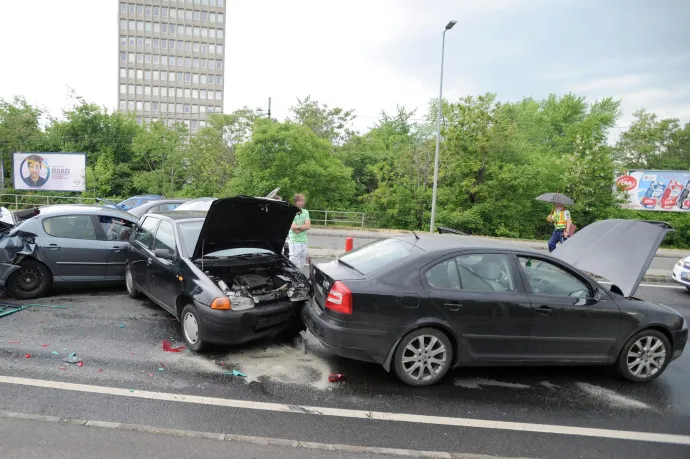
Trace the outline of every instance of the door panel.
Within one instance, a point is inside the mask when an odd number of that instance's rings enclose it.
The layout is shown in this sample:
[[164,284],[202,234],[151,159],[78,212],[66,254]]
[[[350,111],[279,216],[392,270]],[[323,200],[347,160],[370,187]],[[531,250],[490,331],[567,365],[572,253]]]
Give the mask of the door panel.
[[41,236],[36,240],[44,257],[48,261],[56,282],[76,283],[103,282],[106,268],[106,252],[102,241],[98,239],[94,220],[88,215],[66,215],[44,218],[41,223],[45,236]]
[[521,360],[525,358],[528,348],[534,312],[525,293],[521,290],[513,260],[509,256],[501,254],[471,254],[446,259],[427,270],[423,277],[429,294],[441,312],[451,324],[459,339],[460,358],[464,360],[499,361]]
[[171,260],[153,257],[151,262],[148,267],[150,273],[149,282],[151,295],[167,309],[174,314],[174,302],[177,292],[177,264],[173,262],[177,255],[174,230],[171,222],[163,220],[158,227],[154,241],[153,251],[164,250],[168,252]]
[[137,229],[130,243],[130,252],[128,255],[128,260],[136,286],[144,293],[150,294],[149,277],[149,266],[152,262],[154,257],[152,250],[154,235],[160,220],[150,216],[146,216]]
[[120,281],[124,280],[125,268],[127,262],[128,254],[129,239],[133,231],[134,223],[123,219],[109,216],[98,216],[99,223],[102,230],[102,235],[105,239],[104,246],[106,253],[106,262],[105,281]]
[[528,291],[528,296],[535,313],[529,352],[536,360],[561,361],[610,361],[617,340],[620,320],[620,309],[606,294],[600,296],[586,280],[570,269],[555,262],[543,260],[534,257],[520,256],[519,263]]

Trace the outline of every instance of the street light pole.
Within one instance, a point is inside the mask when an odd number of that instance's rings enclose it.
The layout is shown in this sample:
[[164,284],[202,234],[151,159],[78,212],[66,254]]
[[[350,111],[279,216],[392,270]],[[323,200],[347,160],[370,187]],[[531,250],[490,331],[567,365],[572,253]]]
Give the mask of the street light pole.
[[436,210],[437,192],[439,168],[440,138],[441,127],[442,109],[443,70],[444,66],[445,36],[447,31],[453,28],[457,21],[451,20],[446,26],[443,32],[442,41],[441,71],[440,74],[440,85],[438,103],[437,128],[436,138],[435,159],[434,174],[432,198],[432,203],[430,227],[430,232],[433,233],[435,224]]

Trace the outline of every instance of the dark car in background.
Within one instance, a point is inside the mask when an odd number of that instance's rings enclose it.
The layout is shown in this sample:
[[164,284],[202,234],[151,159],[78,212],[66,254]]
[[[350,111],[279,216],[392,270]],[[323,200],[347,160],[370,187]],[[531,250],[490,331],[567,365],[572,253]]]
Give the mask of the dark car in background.
[[[421,386],[436,383],[453,367],[479,365],[550,365],[583,364],[614,365],[623,377],[636,382],[651,381],[663,373],[669,362],[681,356],[688,337],[688,323],[680,314],[665,306],[636,299],[633,295],[665,234],[671,229],[667,224],[629,220],[606,220],[586,226],[550,255],[483,238],[448,234],[401,237],[378,241],[343,255],[335,261],[310,267],[315,294],[303,313],[306,326],[326,347],[340,356],[381,364],[407,384]],[[592,273],[614,282],[609,291],[585,272]]]
[[137,222],[137,218],[125,212],[109,207],[82,205],[56,205],[38,209],[38,213],[10,229],[0,240],[0,286],[17,299],[37,298],[46,294],[53,285],[78,286],[123,283],[125,278],[125,265],[129,238]]
[[283,336],[290,339],[304,329],[300,313],[311,294],[308,279],[280,253],[297,208],[286,203],[269,199],[238,196],[213,201],[207,212],[178,210],[165,213],[144,215],[132,239],[126,269],[126,284],[129,295],[136,298],[141,292],[180,321],[184,338],[189,348],[197,352],[209,344],[237,344],[265,337]]
[[150,201],[128,210],[128,212],[138,218],[140,218],[147,213],[162,212],[166,212],[174,210],[179,206],[189,201],[190,200],[181,198],[179,199],[163,199]]

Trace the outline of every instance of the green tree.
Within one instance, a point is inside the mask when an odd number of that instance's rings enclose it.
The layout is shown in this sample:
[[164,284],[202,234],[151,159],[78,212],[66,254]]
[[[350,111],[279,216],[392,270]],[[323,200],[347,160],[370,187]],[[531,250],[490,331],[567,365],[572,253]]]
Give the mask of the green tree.
[[15,152],[40,151],[44,135],[40,128],[40,124],[43,114],[42,110],[32,106],[22,97],[15,97],[10,102],[0,99],[0,151],[2,155],[4,170],[8,171],[8,176],[12,178],[12,154]]
[[622,133],[615,147],[614,156],[617,166],[624,169],[661,169],[676,168],[673,166],[690,166],[690,163],[680,164],[668,152],[676,137],[675,133],[680,129],[678,119],[659,119],[655,113],[650,113],[643,109],[634,113],[634,120],[628,130]]
[[342,145],[348,141],[355,133],[351,126],[354,119],[355,119],[354,110],[345,110],[339,107],[329,108],[327,104],[320,104],[309,96],[304,99],[298,99],[297,105],[290,107],[291,116],[287,119],[307,127],[312,130],[317,137],[327,140],[335,145]]
[[174,196],[177,190],[181,189],[185,179],[184,161],[186,152],[186,140],[189,133],[185,125],[179,123],[169,127],[159,122],[150,124],[138,132],[132,142],[132,148],[133,154],[131,166],[134,171],[133,178],[133,184],[136,189],[147,193]]
[[317,137],[309,128],[290,122],[281,123],[266,119],[256,120],[251,140],[238,148],[236,155],[237,162],[233,177],[225,191],[225,195],[243,194],[257,196],[262,196],[277,187],[281,187],[281,195],[288,197],[295,193],[305,193],[309,200],[309,209],[343,209],[348,207],[355,188],[351,178],[351,170],[331,154],[332,146],[327,140]]

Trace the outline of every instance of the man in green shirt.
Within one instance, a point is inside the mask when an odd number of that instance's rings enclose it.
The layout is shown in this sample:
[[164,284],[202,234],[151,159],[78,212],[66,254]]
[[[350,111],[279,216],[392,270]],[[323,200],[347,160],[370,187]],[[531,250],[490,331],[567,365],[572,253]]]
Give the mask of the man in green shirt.
[[296,194],[293,199],[294,203],[300,210],[296,215],[291,226],[289,234],[289,257],[291,262],[301,270],[304,265],[306,265],[308,246],[307,232],[310,228],[310,218],[308,210],[304,209],[306,202],[304,195],[300,194]]

